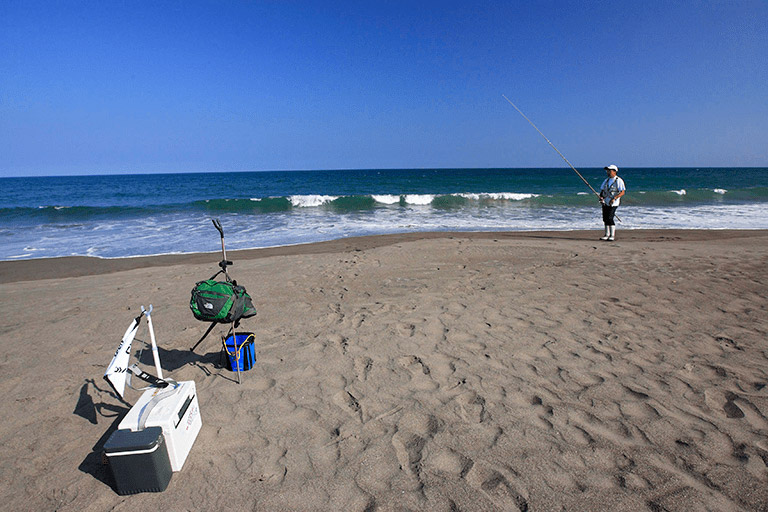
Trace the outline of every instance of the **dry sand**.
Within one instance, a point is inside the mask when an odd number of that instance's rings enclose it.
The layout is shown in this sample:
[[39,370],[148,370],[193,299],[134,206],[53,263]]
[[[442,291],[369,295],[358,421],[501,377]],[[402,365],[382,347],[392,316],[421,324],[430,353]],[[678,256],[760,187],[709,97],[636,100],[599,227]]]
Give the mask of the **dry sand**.
[[[7,510],[127,511],[232,510],[415,510],[555,510],[768,510],[768,231],[621,231],[614,245],[596,241],[596,232],[419,234],[364,238],[270,250],[231,252],[232,274],[252,295],[259,314],[240,327],[256,334],[257,362],[238,385],[234,374],[219,365],[218,327],[194,354],[188,350],[207,328],[187,308],[192,285],[216,272],[219,254],[100,261],[78,258],[0,263],[0,408],[0,508]],[[141,306],[150,304],[166,376],[196,382],[204,425],[182,471],[174,474],[166,492],[118,496],[99,451],[127,409],[101,378],[122,334]],[[132,404],[140,394],[129,389],[127,398]],[[137,337],[148,341],[145,324]]]

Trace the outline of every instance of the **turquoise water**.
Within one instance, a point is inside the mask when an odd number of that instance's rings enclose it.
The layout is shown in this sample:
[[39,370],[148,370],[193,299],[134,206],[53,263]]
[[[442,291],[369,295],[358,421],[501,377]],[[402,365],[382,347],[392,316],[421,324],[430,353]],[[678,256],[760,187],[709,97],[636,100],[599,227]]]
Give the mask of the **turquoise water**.
[[[0,260],[78,255],[121,257],[156,254],[215,251],[219,248],[218,234],[209,222],[213,216],[222,220],[229,250],[292,244],[371,234],[442,230],[560,230],[601,228],[600,213],[596,197],[571,169],[419,169],[170,174],[18,178],[0,178],[5,193],[0,208]],[[622,228],[682,228],[737,229],[768,228],[768,168],[731,169],[727,168],[621,169],[628,191],[619,210]],[[606,173],[601,169],[579,169],[593,188],[598,189]]]

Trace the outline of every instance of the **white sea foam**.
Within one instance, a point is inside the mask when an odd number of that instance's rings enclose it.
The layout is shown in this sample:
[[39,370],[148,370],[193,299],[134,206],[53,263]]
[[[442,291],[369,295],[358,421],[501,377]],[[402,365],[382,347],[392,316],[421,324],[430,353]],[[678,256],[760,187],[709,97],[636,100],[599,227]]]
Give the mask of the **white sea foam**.
[[684,196],[687,193],[685,189],[680,189],[682,190],[673,190],[672,192],[680,196]]
[[[250,201],[255,202],[261,202],[267,200],[281,199],[281,196],[269,196],[267,197],[255,197],[249,198]],[[296,197],[303,197],[301,196],[293,196]]]
[[727,191],[726,189],[716,188],[712,190],[718,194],[723,195],[727,193]]
[[372,195],[372,198],[377,202],[383,204],[399,204],[401,197],[398,195]]
[[431,203],[434,199],[436,195],[424,194],[410,194],[404,196],[405,201],[407,204],[418,205],[427,205]]
[[340,196],[318,195],[293,195],[288,198],[294,207],[314,207],[323,205],[333,201]]
[[491,200],[501,200],[518,201],[540,196],[539,194],[525,193],[514,193],[502,192],[500,193],[465,193],[457,194],[458,196],[477,201],[490,199]]

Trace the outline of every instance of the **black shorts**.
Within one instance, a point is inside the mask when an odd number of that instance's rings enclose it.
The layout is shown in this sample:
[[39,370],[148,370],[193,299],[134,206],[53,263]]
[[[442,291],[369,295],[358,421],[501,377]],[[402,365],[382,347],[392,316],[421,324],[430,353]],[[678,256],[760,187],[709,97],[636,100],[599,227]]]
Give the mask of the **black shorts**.
[[618,206],[611,206],[604,204],[602,206],[602,211],[603,221],[605,225],[611,226],[615,225],[614,217]]

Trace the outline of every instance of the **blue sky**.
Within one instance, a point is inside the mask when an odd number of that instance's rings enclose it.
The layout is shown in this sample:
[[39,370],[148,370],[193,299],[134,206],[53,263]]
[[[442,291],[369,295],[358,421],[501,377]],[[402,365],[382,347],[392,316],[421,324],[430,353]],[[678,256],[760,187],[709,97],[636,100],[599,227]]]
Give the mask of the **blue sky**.
[[0,12],[0,176],[304,169],[499,167],[562,167],[566,164],[502,97],[503,93],[518,105],[576,167],[599,167],[613,161],[623,167],[664,166],[768,166],[768,1],[540,1],[470,2],[198,1],[158,2],[2,0]]

